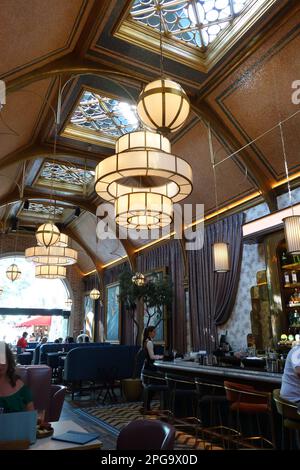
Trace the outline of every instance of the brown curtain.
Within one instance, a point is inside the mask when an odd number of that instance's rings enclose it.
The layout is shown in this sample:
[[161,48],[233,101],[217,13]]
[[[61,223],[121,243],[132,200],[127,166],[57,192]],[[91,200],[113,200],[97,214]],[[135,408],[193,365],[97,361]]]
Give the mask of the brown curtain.
[[[217,326],[226,322],[230,316],[235,302],[240,273],[242,254],[242,234],[243,214],[236,214],[205,228],[204,241],[203,249],[195,251],[188,252],[189,275],[190,311],[192,343],[194,350],[203,349],[211,351],[216,347],[217,339]],[[230,271],[226,273],[214,273],[213,268],[212,248],[213,242],[222,241],[229,243]]]
[[173,284],[173,300],[171,316],[169,323],[170,330],[168,333],[168,338],[170,342],[170,346],[174,348],[178,351],[184,352],[186,349],[186,328],[185,307],[184,284],[184,266],[182,250],[179,240],[171,240],[162,245],[156,246],[140,254],[137,259],[137,265],[138,271],[145,273],[160,268],[166,268]]

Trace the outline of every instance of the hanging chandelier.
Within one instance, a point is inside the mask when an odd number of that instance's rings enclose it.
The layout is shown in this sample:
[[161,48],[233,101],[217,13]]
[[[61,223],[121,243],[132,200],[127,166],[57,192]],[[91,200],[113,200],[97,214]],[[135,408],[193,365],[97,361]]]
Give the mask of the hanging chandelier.
[[229,263],[229,245],[223,242],[213,243],[213,253],[214,271],[217,272],[222,273],[227,272],[230,270]]
[[[170,145],[169,140],[156,133],[144,130],[131,133],[123,136],[119,138],[116,144],[116,148],[119,152],[101,161],[97,166],[95,172],[95,190],[100,197],[107,201],[112,201],[122,195],[139,191],[149,191],[162,194],[170,198],[173,202],[177,202],[187,197],[192,192],[192,168],[186,161],[179,157],[169,153]],[[154,183],[150,189],[148,177],[152,177]],[[135,176],[136,184],[132,181]],[[145,147],[145,143],[150,146]]]
[[144,285],[145,283],[145,277],[142,273],[138,272],[136,272],[132,278],[132,281],[135,285],[140,287]]
[[47,279],[62,279],[66,278],[66,269],[64,266],[54,265],[39,265],[35,267],[35,276],[36,278]]
[[17,280],[21,277],[21,271],[17,265],[16,264],[12,264],[7,268],[6,273],[7,278],[13,282]]
[[188,116],[190,111],[190,105],[188,97],[182,87],[177,83],[169,79],[161,78],[150,83],[145,86],[138,99],[137,112],[141,121],[146,127],[163,133],[174,132],[181,128]]
[[77,251],[69,247],[51,246],[47,248],[43,246],[36,246],[25,249],[25,258],[29,261],[33,262],[37,264],[50,265],[57,265],[62,266],[76,264],[78,257]]
[[300,215],[291,215],[283,219],[285,236],[286,241],[287,245],[287,250],[289,254],[296,255],[300,255]]
[[171,199],[163,195],[150,192],[135,192],[118,197],[115,202],[115,217],[116,223],[129,229],[150,230],[156,228],[161,228],[171,224],[173,220],[173,205]]
[[92,300],[98,300],[100,298],[101,294],[99,290],[95,288],[93,289],[92,290],[89,295]]
[[36,232],[36,238],[39,245],[42,246],[48,247],[53,245],[57,242],[59,241],[60,233],[60,232],[57,226],[51,222],[46,223],[39,226]]

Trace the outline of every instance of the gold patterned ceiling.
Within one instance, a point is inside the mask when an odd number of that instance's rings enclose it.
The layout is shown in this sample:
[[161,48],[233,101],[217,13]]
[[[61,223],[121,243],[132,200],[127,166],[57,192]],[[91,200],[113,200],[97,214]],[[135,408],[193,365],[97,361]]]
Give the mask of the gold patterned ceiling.
[[139,45],[156,52],[160,51],[162,36],[162,47],[164,56],[179,61],[196,69],[206,72],[221,59],[224,54],[228,51],[269,8],[276,0],[133,0],[115,30],[115,36],[123,39],[131,43]]

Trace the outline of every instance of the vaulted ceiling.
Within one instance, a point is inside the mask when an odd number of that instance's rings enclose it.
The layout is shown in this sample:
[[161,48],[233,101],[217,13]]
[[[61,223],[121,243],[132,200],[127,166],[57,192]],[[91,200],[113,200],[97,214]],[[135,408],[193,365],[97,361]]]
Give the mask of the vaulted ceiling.
[[[134,105],[143,86],[160,75],[160,61],[157,34],[148,24],[130,26],[133,20],[129,13],[134,2],[119,0],[50,0],[3,0],[1,4],[0,77],[5,82],[7,92],[6,103],[0,113],[0,217],[8,230],[12,219],[18,218],[20,231],[29,232],[51,214],[73,240],[74,246],[82,248],[78,266],[85,273],[127,256],[133,261],[136,252],[147,240],[96,240],[96,210],[101,201],[94,191],[93,180],[95,165],[102,159],[113,154],[116,131],[111,130],[116,123],[120,133],[134,125],[134,121],[125,122],[121,115],[111,120],[112,107],[121,102],[121,108],[128,119],[129,107]],[[292,81],[299,79],[300,21],[300,6],[297,0],[256,0],[247,2],[242,30],[238,30],[240,17],[233,18],[212,43],[195,54],[188,43],[183,45],[183,53],[174,53],[181,44],[171,34],[163,38],[164,73],[182,84],[190,99],[192,111],[185,126],[171,137],[172,151],[186,159],[193,167],[194,183],[193,192],[184,202],[204,204],[206,217],[211,217],[217,209],[231,210],[235,205],[238,209],[265,199],[271,211],[276,210],[276,193],[285,189],[285,177],[279,121],[284,121],[282,126],[290,172],[296,186],[300,172],[299,150],[300,146],[300,113],[289,119],[299,109],[292,101]],[[216,204],[209,138],[209,129],[215,159],[218,194],[218,208]],[[255,20],[248,15],[254,4],[258,5]],[[59,93],[61,96],[61,112],[57,114]],[[215,9],[226,1],[215,0]],[[264,135],[251,145],[245,145],[260,136]],[[144,2],[155,6],[156,0]],[[182,6],[184,2],[171,2]]]

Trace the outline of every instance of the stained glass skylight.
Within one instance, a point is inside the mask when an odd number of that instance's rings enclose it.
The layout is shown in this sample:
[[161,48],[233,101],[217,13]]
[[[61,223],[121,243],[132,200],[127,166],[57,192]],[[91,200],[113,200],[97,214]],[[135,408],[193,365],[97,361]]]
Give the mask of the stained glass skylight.
[[200,48],[206,48],[209,44],[213,42],[222,30],[232,23],[235,18],[240,15],[246,5],[253,2],[250,0],[134,0],[130,12],[132,19],[147,26],[163,32],[165,36],[173,38],[195,47]]
[[138,126],[138,121],[135,109],[136,107],[124,101],[117,100],[117,99],[105,96],[89,91],[84,91],[82,95],[79,103],[72,115],[70,121],[74,126],[90,130],[100,134],[115,138],[115,139],[124,134],[134,131]]

